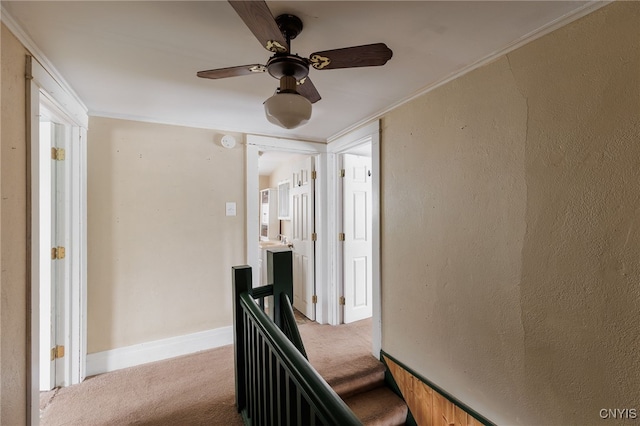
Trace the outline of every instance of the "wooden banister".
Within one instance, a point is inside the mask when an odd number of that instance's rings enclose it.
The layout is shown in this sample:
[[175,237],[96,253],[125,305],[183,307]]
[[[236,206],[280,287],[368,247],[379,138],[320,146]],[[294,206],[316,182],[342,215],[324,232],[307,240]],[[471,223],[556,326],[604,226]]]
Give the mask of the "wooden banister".
[[[256,292],[252,291],[250,266],[233,267],[233,293],[234,341],[236,385],[236,402],[238,411],[242,413],[245,424],[260,425],[360,425],[361,423],[355,415],[311,365],[303,354],[258,305],[254,297]],[[281,320],[285,316],[286,327],[292,327],[300,338],[287,291],[274,293],[274,301],[278,308]],[[276,277],[271,289],[278,287]],[[261,294],[269,293],[269,290],[260,290]]]

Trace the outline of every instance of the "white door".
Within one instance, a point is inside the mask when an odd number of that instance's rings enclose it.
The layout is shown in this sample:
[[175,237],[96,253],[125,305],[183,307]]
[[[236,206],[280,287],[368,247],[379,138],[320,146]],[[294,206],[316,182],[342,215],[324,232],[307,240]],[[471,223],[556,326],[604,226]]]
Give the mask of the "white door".
[[314,158],[310,156],[292,165],[292,184],[291,188],[292,212],[292,224],[293,232],[292,239],[294,299],[293,306],[311,320],[315,320],[315,306],[312,299],[315,294],[315,245],[313,236],[315,232],[315,219],[314,196],[315,192],[313,174],[314,170]]
[[40,130],[41,140],[46,152],[50,157],[50,194],[42,200],[50,203],[50,214],[49,219],[50,239],[43,249],[47,256],[43,256],[49,264],[44,267],[40,289],[40,390],[44,391],[65,385],[64,341],[65,329],[65,298],[67,283],[66,252],[67,244],[65,231],[66,227],[65,167],[64,154],[57,155],[56,149],[65,149],[66,141],[65,126],[48,121],[40,123]]
[[372,193],[371,166],[371,158],[347,154],[343,154],[343,161],[344,176],[343,181],[343,221],[344,243],[343,247],[344,261],[343,265],[344,299],[344,324],[371,317],[372,313]]

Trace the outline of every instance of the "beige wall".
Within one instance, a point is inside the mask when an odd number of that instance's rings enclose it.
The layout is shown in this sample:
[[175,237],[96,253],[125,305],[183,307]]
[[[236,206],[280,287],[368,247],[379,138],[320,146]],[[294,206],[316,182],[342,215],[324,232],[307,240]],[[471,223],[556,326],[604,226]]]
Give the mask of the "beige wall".
[[639,408],[640,296],[640,63],[640,3],[617,2],[529,44],[388,114],[383,120],[381,153],[382,183],[382,305],[383,349],[484,415],[501,424],[601,424],[600,408]]
[[26,424],[26,368],[27,268],[27,199],[26,168],[27,160],[25,82],[25,64],[27,51],[2,23],[1,34],[1,67],[0,164],[1,201],[0,208],[1,252],[2,272],[0,276],[0,425],[11,425]]
[[[426,95],[384,117],[382,139],[382,257],[383,349],[496,422],[512,424],[600,424],[599,408],[637,408],[640,298],[638,291],[640,171],[640,87],[639,4],[618,2]],[[231,324],[230,266],[244,262],[244,174],[242,146],[227,151],[215,144],[212,131],[94,118],[89,125],[89,352],[93,352]],[[26,411],[26,161],[24,63],[25,50],[3,25],[1,42],[0,189],[1,273],[0,278],[0,424],[25,424]],[[239,217],[224,218],[224,201],[237,201]]]
[[270,176],[264,175],[260,175],[259,178],[259,188],[260,190],[269,188],[270,186]]
[[[217,140],[215,131],[92,117],[89,124],[88,157],[88,349],[90,353],[232,325],[231,266],[245,263],[245,189],[244,145],[239,144],[231,150],[221,147]],[[225,217],[226,201],[237,203],[237,217]]]

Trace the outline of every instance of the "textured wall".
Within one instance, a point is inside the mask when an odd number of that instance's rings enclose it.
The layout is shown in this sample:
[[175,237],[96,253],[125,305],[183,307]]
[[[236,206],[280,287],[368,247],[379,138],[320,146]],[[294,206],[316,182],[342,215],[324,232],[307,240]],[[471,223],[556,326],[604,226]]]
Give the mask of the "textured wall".
[[640,268],[640,35],[640,3],[617,2],[458,79],[388,114],[382,121],[382,293],[383,349],[484,415],[501,424],[600,424],[600,408],[639,409],[640,333]]
[[[239,143],[234,149],[224,149],[216,140],[218,135],[215,131],[94,117],[90,119],[88,148],[88,352],[91,353],[231,325],[232,314],[231,295],[231,267],[245,262],[245,189],[244,145]],[[226,201],[237,202],[237,217],[225,217]]]
[[2,23],[1,34],[1,76],[0,155],[1,159],[0,170],[1,193],[0,208],[1,253],[2,271],[0,277],[0,361],[0,425],[16,425],[26,423],[26,359],[27,277],[27,197],[26,172],[27,160],[25,85],[25,74],[26,50],[7,28]]

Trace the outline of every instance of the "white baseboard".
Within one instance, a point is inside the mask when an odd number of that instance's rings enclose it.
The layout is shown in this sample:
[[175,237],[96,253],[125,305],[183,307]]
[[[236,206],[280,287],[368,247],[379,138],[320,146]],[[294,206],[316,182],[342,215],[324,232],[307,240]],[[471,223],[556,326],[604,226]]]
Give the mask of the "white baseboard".
[[86,377],[152,362],[189,354],[234,343],[232,326],[219,328],[150,342],[89,354],[87,355],[86,366]]

